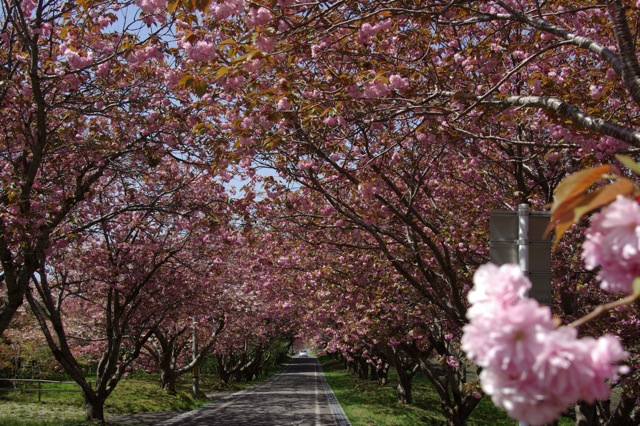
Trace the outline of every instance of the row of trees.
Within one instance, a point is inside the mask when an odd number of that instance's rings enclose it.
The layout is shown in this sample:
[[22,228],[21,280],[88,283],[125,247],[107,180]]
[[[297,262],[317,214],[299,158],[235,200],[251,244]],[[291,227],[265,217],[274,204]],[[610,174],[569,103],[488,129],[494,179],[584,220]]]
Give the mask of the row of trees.
[[[255,259],[253,246],[265,244],[263,234],[243,228],[249,202],[229,196],[225,185],[231,177],[224,163],[231,161],[212,142],[199,116],[205,108],[177,84],[179,56],[171,42],[175,17],[150,27],[148,8],[129,2],[26,2],[7,0],[1,6],[0,103],[4,120],[0,142],[2,192],[0,198],[0,260],[2,267],[0,294],[0,330],[10,342],[15,331],[8,328],[13,317],[27,302],[56,361],[83,390],[89,420],[104,420],[104,403],[123,376],[137,366],[159,369],[163,388],[173,392],[176,378],[195,367],[205,354],[216,355],[227,373],[250,377],[261,372],[275,339],[291,340],[297,319],[276,308],[280,301],[256,284],[275,273]],[[96,364],[94,377],[86,376],[86,359]],[[193,352],[194,335],[200,346]],[[242,361],[223,362],[236,357]]]
[[[191,62],[185,65],[185,88],[196,80],[206,88],[225,88],[224,133],[238,141],[237,152],[246,162],[276,171],[279,178],[266,183],[267,194],[282,201],[269,213],[297,229],[280,231],[303,242],[315,260],[288,258],[314,278],[307,283],[315,301],[314,316],[318,341],[340,349],[351,358],[397,365],[399,377],[407,377],[399,398],[406,401],[412,372],[421,369],[439,391],[449,423],[463,424],[477,402],[479,388],[468,385],[465,371],[470,365],[459,348],[472,272],[488,260],[487,223],[490,209],[514,209],[522,202],[539,211],[552,201],[555,188],[566,174],[611,158],[611,154],[638,152],[636,83],[640,70],[635,49],[637,5],[619,0],[596,3],[493,1],[367,2],[353,1],[319,2],[278,1],[248,3],[243,11],[231,7],[237,2],[218,2],[194,11],[179,1],[175,9],[188,24],[201,16],[197,26],[187,24],[179,34]],[[593,277],[579,264],[579,228],[559,246],[555,260],[555,313],[568,322],[610,298],[591,286]],[[620,383],[622,398],[616,406],[603,401],[597,408],[578,401],[578,422],[633,423],[638,411],[633,330],[637,327],[635,312],[625,310],[623,322],[617,312],[581,327],[582,334],[615,331],[631,353],[632,373]],[[195,50],[208,46],[212,55],[203,59]],[[295,190],[283,189],[283,180]]]
[[[0,104],[6,121],[2,136],[0,251],[2,274],[1,333],[26,298],[57,358],[83,387],[94,418],[102,418],[100,405],[147,343],[177,342],[186,336],[191,319],[175,312],[204,311],[201,323],[211,327],[208,336],[244,347],[246,330],[263,330],[250,345],[259,352],[271,335],[294,335],[295,319],[306,315],[306,332],[322,344],[375,365],[393,365],[402,379],[398,399],[411,403],[410,378],[420,369],[439,391],[449,424],[464,424],[481,396],[478,385],[466,383],[469,364],[459,346],[473,271],[488,260],[487,225],[490,209],[512,209],[525,201],[538,211],[552,200],[554,189],[566,174],[624,152],[634,155],[640,146],[637,123],[640,73],[635,46],[638,6],[621,0],[574,2],[558,1],[253,1],[22,2],[3,0]],[[557,248],[554,312],[569,321],[608,298],[592,287],[577,258],[578,229]],[[77,321],[73,339],[95,339],[82,334],[107,323],[105,340],[100,341],[99,384],[93,391],[83,382],[68,335],[66,308],[92,314]],[[635,368],[635,312],[614,312],[581,328],[581,334],[611,330],[622,337]],[[636,369],[623,382],[620,404],[596,410],[601,420],[617,424],[638,414]],[[234,173],[246,180],[247,190],[231,199],[225,192]],[[220,365],[249,364],[221,352]],[[233,329],[230,313],[249,324]],[[578,403],[579,422],[588,407]]]

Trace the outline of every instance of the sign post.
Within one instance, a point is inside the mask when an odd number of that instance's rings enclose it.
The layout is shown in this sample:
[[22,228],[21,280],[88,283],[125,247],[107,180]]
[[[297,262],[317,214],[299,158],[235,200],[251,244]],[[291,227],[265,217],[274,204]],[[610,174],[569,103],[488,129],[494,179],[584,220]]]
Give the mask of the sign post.
[[491,212],[490,219],[490,254],[491,262],[500,266],[506,263],[514,263],[519,265],[526,276],[531,280],[532,286],[528,296],[543,304],[551,305],[551,280],[552,276],[551,267],[551,236],[544,237],[544,232],[550,220],[550,212],[531,212],[528,204],[520,204],[517,211],[506,211],[496,210]]
[[[551,267],[551,236],[544,237],[544,232],[550,220],[550,212],[531,212],[528,204],[520,204],[517,211],[492,211],[490,218],[490,255],[492,263],[499,265],[507,263],[518,263],[524,275],[530,279],[532,286],[528,296],[543,304],[551,305],[551,280],[552,276]],[[519,422],[519,426],[529,426],[523,422]]]

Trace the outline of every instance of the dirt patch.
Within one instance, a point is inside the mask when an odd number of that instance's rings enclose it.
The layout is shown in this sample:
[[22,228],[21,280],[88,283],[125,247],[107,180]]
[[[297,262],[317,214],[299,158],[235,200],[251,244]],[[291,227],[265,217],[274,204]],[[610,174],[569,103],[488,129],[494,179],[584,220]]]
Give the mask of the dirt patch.
[[2,401],[2,418],[11,419],[41,420],[42,419],[58,419],[61,421],[75,422],[80,421],[84,418],[84,413],[82,409],[74,405],[43,403],[31,403],[6,401]]
[[167,411],[163,412],[156,412],[133,414],[123,414],[107,416],[107,425],[140,426],[154,425],[165,420],[168,420],[182,413],[179,411]]

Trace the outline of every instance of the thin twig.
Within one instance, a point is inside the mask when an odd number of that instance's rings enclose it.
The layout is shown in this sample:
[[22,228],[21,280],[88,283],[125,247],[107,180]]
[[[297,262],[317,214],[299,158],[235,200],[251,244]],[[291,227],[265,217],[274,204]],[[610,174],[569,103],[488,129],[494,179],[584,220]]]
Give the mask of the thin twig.
[[593,311],[586,315],[569,324],[568,326],[576,328],[595,318],[604,313],[614,309],[621,306],[629,305],[635,301],[640,297],[640,291],[631,295],[613,302],[598,306]]

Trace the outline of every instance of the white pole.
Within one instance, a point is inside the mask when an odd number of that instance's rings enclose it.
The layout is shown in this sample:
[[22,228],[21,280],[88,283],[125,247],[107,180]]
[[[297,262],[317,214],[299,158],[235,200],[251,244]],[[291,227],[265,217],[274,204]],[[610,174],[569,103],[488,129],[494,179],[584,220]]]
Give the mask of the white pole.
[[529,231],[529,216],[530,212],[528,204],[520,204],[518,207],[518,251],[519,265],[526,276],[529,271],[529,241],[528,237]]
[[[193,368],[192,375],[192,390],[194,397],[198,398],[199,392],[199,372],[198,366],[196,363]],[[192,360],[196,359],[198,354],[197,331],[195,318],[192,318]]]
[[[519,265],[522,270],[524,275],[528,277],[529,267],[529,241],[528,237],[529,231],[529,214],[530,212],[528,204],[519,204],[518,209],[518,253]],[[518,426],[528,426],[527,423],[520,421]]]

